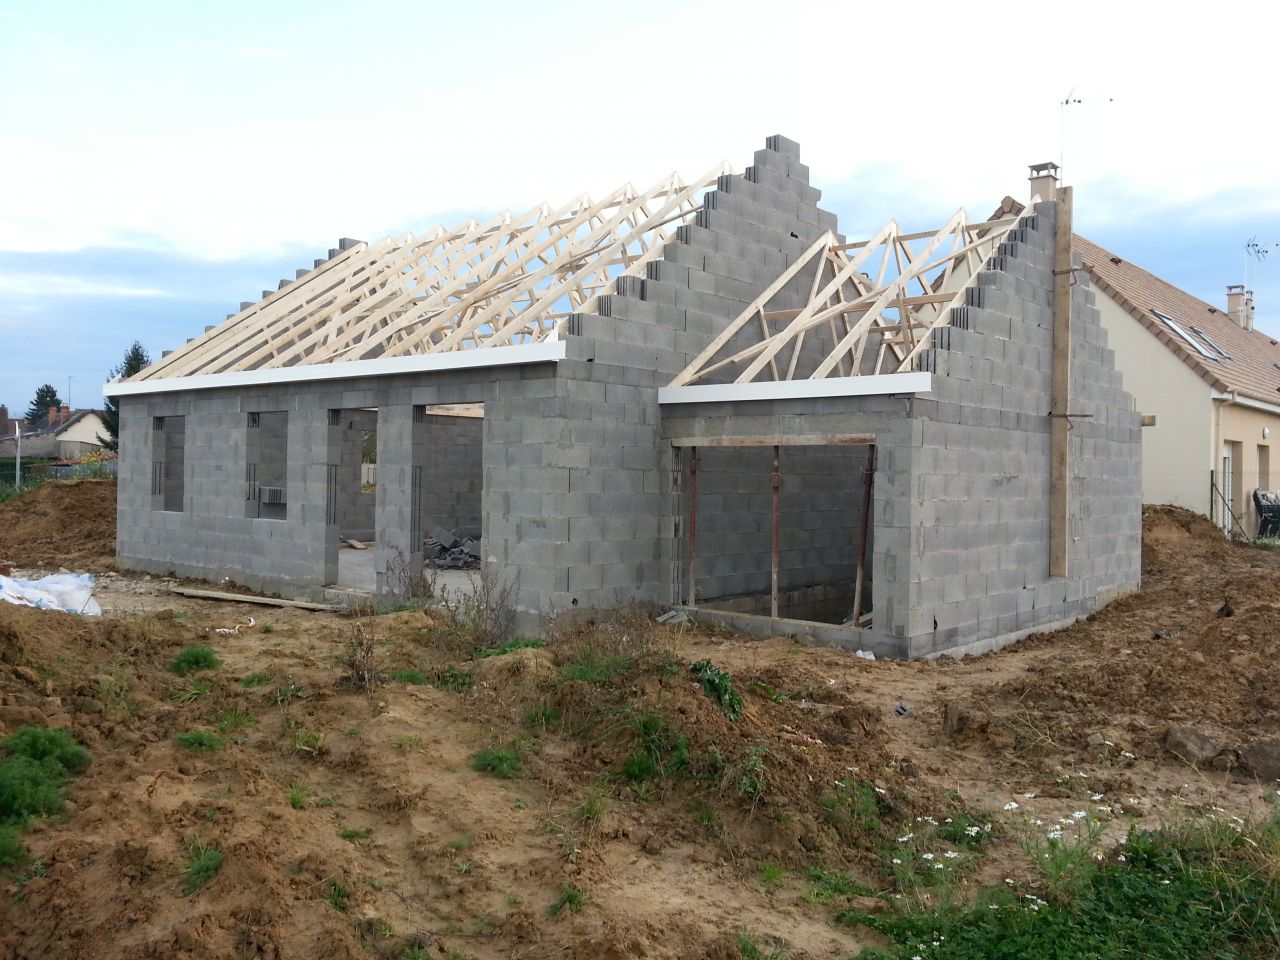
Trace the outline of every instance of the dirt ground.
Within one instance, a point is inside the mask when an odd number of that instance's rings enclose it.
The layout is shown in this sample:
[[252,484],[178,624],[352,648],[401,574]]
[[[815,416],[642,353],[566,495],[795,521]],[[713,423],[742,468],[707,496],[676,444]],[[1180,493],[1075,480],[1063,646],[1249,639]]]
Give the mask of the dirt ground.
[[[886,850],[930,822],[966,815],[992,827],[990,840],[960,875],[960,893],[979,884],[1035,882],[1022,840],[1033,824],[1091,810],[1111,834],[1196,813],[1250,818],[1266,811],[1276,792],[1249,746],[1280,737],[1279,554],[1229,543],[1208,523],[1184,511],[1161,507],[1145,516],[1144,589],[1071,628],[977,658],[913,663],[872,662],[779,637],[762,642],[690,626],[660,626],[634,610],[589,628],[552,630],[547,646],[475,661],[439,615],[416,610],[364,618],[177,598],[162,579],[99,578],[100,620],[0,605],[0,736],[28,722],[68,728],[93,752],[93,764],[70,784],[67,815],[26,835],[35,863],[0,879],[0,958],[397,958],[419,945],[423,956],[465,958],[739,958],[739,933],[788,958],[847,958],[877,939],[830,923],[849,896],[821,903],[805,876],[814,867],[847,873],[875,893],[895,889]],[[688,770],[644,784],[623,778],[638,717],[660,717],[663,730],[687,737]],[[27,569],[54,565],[52,540],[13,532],[44,505],[0,505],[1,555]],[[353,644],[371,637],[375,670],[419,669],[430,683],[388,682],[363,691],[342,683]],[[190,643],[210,644],[224,661],[201,695],[166,667]],[[728,672],[744,703],[734,722],[691,677],[690,664],[706,659]],[[192,840],[219,845],[222,869],[195,894],[184,894],[182,868]],[[838,782],[874,788],[875,828],[845,829]],[[212,729],[230,714],[250,719],[215,752],[192,753],[176,743],[178,733]],[[501,779],[471,769],[477,751],[506,744],[523,759],[519,776]],[[1187,724],[1212,744],[1196,767],[1166,750],[1168,729]],[[77,539],[72,554],[101,571],[110,552],[102,533]],[[586,895],[579,912],[548,913],[566,883]],[[94,516],[81,484],[47,492]],[[606,662],[617,668],[600,684],[572,672],[578,664]]]

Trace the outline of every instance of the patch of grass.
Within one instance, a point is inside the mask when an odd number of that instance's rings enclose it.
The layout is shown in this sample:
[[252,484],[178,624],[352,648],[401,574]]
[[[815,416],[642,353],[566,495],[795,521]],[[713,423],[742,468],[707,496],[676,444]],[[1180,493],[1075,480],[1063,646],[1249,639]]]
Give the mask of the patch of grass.
[[559,723],[562,717],[562,710],[547,704],[541,704],[528,711],[523,718],[526,726],[540,730],[545,730],[555,724]]
[[935,835],[956,846],[963,847],[978,848],[991,837],[991,823],[989,818],[979,818],[965,812],[959,812],[951,816],[948,821],[938,826]]
[[175,702],[181,704],[189,704],[194,702],[211,691],[213,687],[213,682],[205,680],[191,680],[174,692],[170,698]]
[[516,637],[510,643],[494,647],[479,648],[474,651],[473,658],[477,660],[503,655],[518,649],[537,649],[545,647],[545,643],[538,639],[523,637]]
[[223,854],[216,844],[207,844],[195,839],[188,847],[188,856],[183,869],[184,880],[183,889],[185,895],[190,896],[197,892],[217,874],[223,862]]
[[286,684],[277,688],[272,695],[272,700],[276,705],[288,707],[294,700],[306,699],[309,695],[303,688],[292,682]]
[[691,665],[691,672],[701,685],[705,695],[718,702],[721,708],[729,719],[736,722],[740,716],[743,703],[741,695],[733,689],[732,678],[728,672],[715,666],[708,660],[702,660]]
[[392,681],[404,683],[412,685],[424,685],[428,682],[425,674],[420,670],[412,668],[407,668],[403,669],[396,669],[388,671],[388,676]]
[[745,932],[740,932],[735,935],[735,940],[740,956],[745,960],[784,960],[785,954],[779,946],[767,953],[756,943],[754,938]]
[[463,850],[471,848],[473,844],[473,838],[467,835],[452,839],[446,843],[446,848],[452,850]]
[[425,947],[419,944],[415,944],[406,948],[399,956],[399,960],[429,960],[429,955]]
[[344,828],[338,832],[339,838],[352,842],[369,838],[372,832],[370,829],[362,830],[351,828]]
[[335,881],[327,881],[326,886],[326,892],[325,901],[338,912],[345,912],[349,905],[350,893],[347,887]]
[[49,760],[67,773],[77,772],[88,766],[91,758],[89,752],[66,731],[35,726],[24,726],[10,736],[0,741],[0,748],[11,757],[24,757],[43,763]]
[[230,734],[236,731],[255,724],[255,719],[242,709],[235,709],[221,714],[213,719],[221,734]]
[[303,810],[308,806],[309,798],[309,794],[304,788],[297,786],[291,786],[289,795],[290,806],[296,810]]
[[619,654],[611,654],[591,647],[581,651],[576,659],[564,668],[562,675],[565,680],[583,682],[593,684],[606,684],[633,665],[634,658]]
[[471,768],[478,772],[488,773],[496,777],[504,779],[511,779],[519,774],[522,768],[522,762],[518,753],[513,749],[506,747],[492,747],[481,751],[474,756],[471,761]]
[[326,737],[324,733],[300,727],[293,731],[291,742],[293,753],[303,753],[314,757],[318,756],[324,752]]
[[853,896],[874,896],[875,892],[870,888],[856,882],[845,874],[826,870],[820,867],[812,867],[805,873],[810,885],[804,897],[807,902],[818,904]]
[[738,795],[754,802],[763,796],[768,780],[768,775],[764,760],[768,753],[767,742],[757,741],[747,752],[746,757],[737,768],[736,788]]
[[761,866],[761,882],[765,887],[777,885],[787,874],[785,868],[776,864],[767,863]]
[[214,752],[220,750],[223,745],[222,738],[210,731],[196,730],[179,734],[176,738],[177,743],[185,749],[195,752]]
[[401,750],[410,750],[418,746],[420,742],[420,737],[415,735],[404,735],[394,738],[392,743],[395,748]]
[[473,684],[473,678],[470,671],[461,669],[452,664],[448,664],[436,673],[434,684],[437,688],[457,692],[463,692],[470,689]]
[[689,764],[688,737],[670,728],[659,714],[647,710],[633,714],[629,723],[633,737],[632,751],[622,765],[622,776],[634,785],[657,779],[675,776],[687,770]]
[[170,664],[170,670],[174,673],[184,676],[194,672],[217,669],[222,666],[223,662],[212,648],[202,645],[192,645],[186,647],[179,652]]
[[553,917],[557,916],[566,909],[573,914],[580,913],[586,900],[586,895],[582,890],[570,883],[563,883],[559,894],[548,909],[548,916]]
[[247,675],[241,679],[240,683],[242,687],[249,689],[255,688],[269,683],[272,678],[271,673],[266,671],[257,671]]
[[928,950],[929,960],[957,960],[974,957],[1034,957],[1055,960],[1095,957],[1124,960],[1183,960],[1188,957],[1259,959],[1280,955],[1280,886],[1274,879],[1280,848],[1280,818],[1273,816],[1270,821],[1234,827],[1224,821],[1196,821],[1155,831],[1131,830],[1123,849],[1124,859],[1107,858],[1066,896],[1046,892],[1047,900],[1008,887],[985,891],[976,905],[898,915],[839,914],[837,921],[846,925],[864,924],[891,938],[898,945],[861,954],[866,960],[905,960],[922,952],[916,947],[923,939],[940,944]]
[[838,781],[836,795],[820,798],[819,802],[824,820],[833,827],[842,840],[848,843],[856,843],[870,836],[878,836],[883,828],[880,816],[887,804],[871,783],[851,778]]
[[274,625],[270,623],[263,623],[259,628],[259,632],[263,634],[270,634],[274,632]]
[[575,811],[581,820],[588,823],[593,823],[598,820],[608,808],[607,800],[599,789],[592,789]]
[[9,868],[21,866],[30,861],[30,855],[20,840],[18,828],[12,826],[0,825],[0,868]]

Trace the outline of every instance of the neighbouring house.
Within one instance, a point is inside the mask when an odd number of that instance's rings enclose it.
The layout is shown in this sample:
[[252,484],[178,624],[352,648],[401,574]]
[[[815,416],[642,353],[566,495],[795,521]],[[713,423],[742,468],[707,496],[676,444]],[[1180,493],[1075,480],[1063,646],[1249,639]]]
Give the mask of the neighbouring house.
[[1143,501],[1176,504],[1211,517],[1231,535],[1253,537],[1258,535],[1259,519],[1253,494],[1255,490],[1271,491],[1277,483],[1271,472],[1271,450],[1280,438],[1280,342],[1255,328],[1253,294],[1239,285],[1228,287],[1225,308],[1210,304],[1077,234],[1073,241],[1076,254],[1083,259],[1098,295],[1095,301],[1118,369],[1142,414],[1156,418],[1143,432]]
[[[90,409],[73,410],[64,406],[49,409],[48,421],[38,429],[31,431],[29,425],[23,428],[21,451],[24,459],[75,459],[104,450],[100,437],[108,431],[101,417],[101,411]],[[10,434],[0,438],[0,458],[13,458],[17,452],[17,439]]]
[[0,438],[14,436],[16,428],[25,429],[25,420],[18,418],[10,418],[7,405],[0,404]]
[[[811,185],[796,142],[773,136],[742,173],[721,164],[687,184],[674,175],[643,191],[627,185],[605,196],[378,242],[345,240],[312,267],[132,377],[104,388],[120,405],[118,556],[122,567],[239,582],[288,595],[331,596],[360,588],[356,560],[373,555],[367,590],[389,596],[423,568],[434,530],[477,526],[485,574],[511,587],[517,630],[537,630],[542,619],[644,601],[756,632],[787,632],[898,658],[989,649],[1087,614],[1140,583],[1141,425],[1115,364],[1087,277],[1072,286],[1070,192],[1028,208],[1007,199],[995,217],[972,223],[961,210],[939,229],[910,232],[891,220],[871,237],[847,240]],[[352,536],[375,541],[366,554],[342,548]],[[377,459],[376,488],[361,483],[368,459]]]

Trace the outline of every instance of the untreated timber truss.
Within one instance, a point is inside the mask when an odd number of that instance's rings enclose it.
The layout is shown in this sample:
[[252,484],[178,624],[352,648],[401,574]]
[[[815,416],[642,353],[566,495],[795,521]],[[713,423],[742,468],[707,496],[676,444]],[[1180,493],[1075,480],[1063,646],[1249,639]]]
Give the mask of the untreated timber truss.
[[[670,383],[674,388],[703,382],[744,384],[764,380],[781,381],[910,371],[915,357],[927,347],[933,330],[949,322],[951,309],[964,303],[966,289],[973,284],[984,265],[1017,222],[1016,215],[970,224],[961,209],[938,231],[904,234],[892,219],[871,240],[839,244],[830,232],[824,234],[768,286]],[[807,296],[796,297],[808,279]]]
[[139,380],[416,355],[536,342],[552,338],[569,313],[591,311],[595,298],[610,291],[617,276],[642,274],[646,263],[661,255],[665,240],[700,207],[703,195],[729,167],[722,163],[689,184],[673,174],[641,193],[627,184],[597,202],[583,196],[555,210],[545,203],[518,217],[507,212],[484,224],[469,221],[452,229],[438,228],[429,235],[355,244],[134,376]]

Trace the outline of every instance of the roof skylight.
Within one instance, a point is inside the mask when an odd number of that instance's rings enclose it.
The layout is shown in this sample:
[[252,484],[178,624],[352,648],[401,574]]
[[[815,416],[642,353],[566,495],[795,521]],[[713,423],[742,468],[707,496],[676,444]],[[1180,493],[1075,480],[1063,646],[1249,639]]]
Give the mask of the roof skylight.
[[1223,350],[1208,334],[1199,327],[1193,326],[1193,331],[1215,351],[1221,358],[1229,360],[1233,358]]
[[1217,362],[1219,358],[1202,346],[1171,317],[1157,310],[1152,309],[1153,314],[1160,319],[1173,332],[1189,346],[1204,358]]

